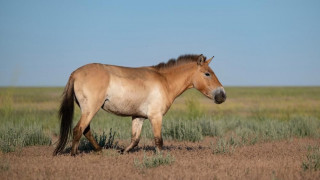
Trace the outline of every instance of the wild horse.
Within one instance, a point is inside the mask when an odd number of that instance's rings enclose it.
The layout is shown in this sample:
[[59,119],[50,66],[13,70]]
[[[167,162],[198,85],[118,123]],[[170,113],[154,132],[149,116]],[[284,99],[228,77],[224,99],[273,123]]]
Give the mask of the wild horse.
[[62,101],[59,112],[61,121],[59,142],[54,152],[54,156],[63,151],[66,145],[68,138],[71,133],[73,113],[74,109],[74,100],[81,109],[81,117],[78,123],[73,129],[73,137],[71,155],[77,154],[80,137],[84,134],[96,150],[102,150],[94,138],[90,130],[90,122],[100,108],[120,116],[132,116],[132,133],[131,144],[123,152],[127,152],[139,144],[142,126],[145,119],[149,119],[151,123],[156,147],[160,150],[163,144],[161,132],[162,119],[176,98],[186,90],[191,88],[195,88],[218,104],[223,103],[226,99],[225,91],[223,87],[212,70],[209,65],[213,57],[208,60],[202,55],[185,55],[181,56],[177,59],[172,59],[165,63],[161,63],[155,66],[134,68],[100,64],[95,63],[86,65],[79,68],[70,75],[69,80],[65,88]]

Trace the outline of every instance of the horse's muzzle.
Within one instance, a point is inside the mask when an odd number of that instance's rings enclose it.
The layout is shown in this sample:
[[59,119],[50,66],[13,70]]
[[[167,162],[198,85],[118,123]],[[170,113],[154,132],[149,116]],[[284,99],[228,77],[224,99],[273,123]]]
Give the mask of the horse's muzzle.
[[214,101],[216,104],[220,104],[223,103],[226,99],[226,95],[225,91],[223,87],[220,87],[216,88],[213,92]]

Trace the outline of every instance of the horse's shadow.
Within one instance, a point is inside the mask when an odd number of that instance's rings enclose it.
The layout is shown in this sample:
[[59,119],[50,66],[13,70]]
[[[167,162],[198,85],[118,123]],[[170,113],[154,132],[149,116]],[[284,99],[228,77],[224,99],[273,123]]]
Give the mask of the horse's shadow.
[[[169,146],[164,146],[162,147],[162,151],[177,151],[181,150],[194,151],[206,149],[209,147],[197,146],[198,147],[192,146],[183,146],[167,145]],[[157,150],[155,146],[149,145],[144,145],[142,146],[138,146],[129,151],[129,153],[148,152],[156,152]],[[116,151],[120,154],[128,154],[124,152],[125,147],[123,146],[116,146],[114,147],[104,147],[101,149],[105,149],[114,150]],[[79,154],[89,154],[95,152],[97,152],[92,148],[81,148],[80,146],[79,150]],[[67,147],[61,154],[63,155],[70,154],[71,152],[71,147]]]

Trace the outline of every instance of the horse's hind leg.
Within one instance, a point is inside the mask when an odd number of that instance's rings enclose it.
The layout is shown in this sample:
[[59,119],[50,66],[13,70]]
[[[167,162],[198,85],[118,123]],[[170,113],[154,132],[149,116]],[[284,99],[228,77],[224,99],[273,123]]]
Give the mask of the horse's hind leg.
[[91,120],[98,110],[99,110],[100,106],[96,105],[87,106],[89,105],[87,104],[83,104],[81,107],[82,114],[80,119],[76,126],[74,127],[73,132],[73,137],[72,146],[71,155],[76,155],[78,150],[79,142],[80,139],[82,134],[86,134],[85,135],[88,139],[95,147],[96,149],[100,149],[100,148],[97,143],[94,139],[91,133],[89,125]]
[[94,147],[96,151],[101,151],[102,149],[94,138],[91,132],[90,128],[90,124],[89,124],[86,129],[85,129],[83,133],[84,135]]
[[144,118],[140,118],[132,117],[132,129],[131,142],[129,146],[124,150],[124,152],[128,152],[129,151],[136,146],[137,146],[140,140],[140,136],[143,123],[145,119]]

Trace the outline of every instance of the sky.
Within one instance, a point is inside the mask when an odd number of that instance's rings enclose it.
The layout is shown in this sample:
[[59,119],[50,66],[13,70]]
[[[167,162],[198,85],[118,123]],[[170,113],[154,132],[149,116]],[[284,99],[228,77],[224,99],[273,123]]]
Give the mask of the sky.
[[290,0],[248,1],[244,0],[178,1],[98,1],[66,1],[0,0],[0,86],[64,86],[71,72],[81,66],[93,62],[133,67],[150,66],[184,54],[203,54],[208,57],[216,56],[210,65],[222,84],[226,86],[320,86],[320,0]]

